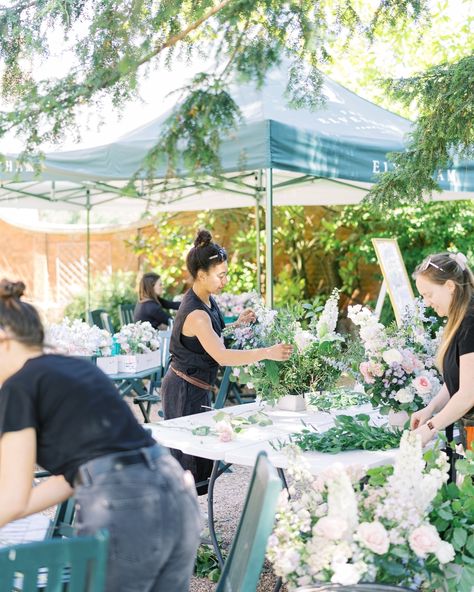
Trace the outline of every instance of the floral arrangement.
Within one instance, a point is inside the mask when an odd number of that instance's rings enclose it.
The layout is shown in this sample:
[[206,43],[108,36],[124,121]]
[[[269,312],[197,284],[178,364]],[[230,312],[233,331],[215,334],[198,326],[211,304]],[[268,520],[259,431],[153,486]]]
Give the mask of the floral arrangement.
[[72,320],[66,317],[60,324],[52,324],[46,327],[45,342],[47,347],[67,355],[86,356],[107,356],[111,354],[112,342],[112,337],[108,331],[101,329],[96,326],[92,326],[80,320]]
[[260,298],[257,293],[253,292],[234,294],[224,292],[214,296],[215,299],[224,317],[237,317],[247,308],[253,308],[254,304],[261,299]]
[[119,332],[114,335],[114,340],[120,345],[120,354],[136,354],[145,353],[158,350],[160,345],[157,329],[156,331],[148,321],[144,322],[138,322],[125,325],[121,328]]
[[[266,400],[274,401],[288,394],[304,394],[311,391],[326,390],[333,386],[345,368],[345,364],[340,360],[341,348],[344,338],[336,332],[339,293],[336,289],[327,301],[322,311],[309,304],[299,305],[292,308],[284,308],[277,311],[268,309],[258,304],[254,309],[257,319],[255,323],[244,327],[232,329],[233,342],[242,349],[270,346],[280,342],[290,343],[295,346],[294,352],[288,362],[277,362],[269,360],[234,369],[232,379],[255,389],[256,393]],[[302,322],[307,323],[307,329],[303,328]]]
[[[430,450],[423,459],[420,437],[406,431],[402,436],[399,452],[394,466],[370,470],[362,488],[360,480],[364,475],[358,468],[350,470],[336,464],[316,477],[310,474],[297,448],[289,447],[290,459],[288,473],[295,482],[290,488],[291,499],[285,492],[281,495],[274,530],[268,542],[267,553],[277,575],[283,578],[290,589],[322,582],[351,585],[361,582],[373,582],[406,586],[414,590],[432,591],[442,589],[448,592],[470,592],[474,583],[472,533],[473,513],[467,521],[471,526],[471,536],[464,529],[456,535],[447,533],[446,522],[438,519],[446,497],[452,501],[448,512],[466,525],[465,507],[452,498],[457,494],[446,483],[448,476],[448,463],[444,452]],[[450,581],[451,562],[459,563],[464,569]],[[472,550],[466,552],[468,536]],[[472,482],[465,486],[470,489],[472,499]]]
[[206,436],[210,435],[217,436],[221,442],[230,442],[239,433],[243,431],[248,427],[257,425],[263,427],[273,424],[272,420],[264,413],[260,411],[248,416],[238,416],[220,411],[212,417],[216,423],[215,427],[205,426],[199,426],[193,429],[192,434],[200,436]]
[[387,328],[379,322],[376,316],[368,309],[359,305],[348,308],[348,316],[360,329],[360,337],[364,347],[364,359],[360,364],[358,369],[363,380],[365,391],[369,395],[374,406],[379,406],[382,413],[387,413],[391,410],[413,412],[427,405],[440,388],[440,379],[434,360],[440,334],[432,338],[430,332],[431,319],[426,318],[422,303],[417,301],[416,306],[405,313],[400,328],[393,324]]

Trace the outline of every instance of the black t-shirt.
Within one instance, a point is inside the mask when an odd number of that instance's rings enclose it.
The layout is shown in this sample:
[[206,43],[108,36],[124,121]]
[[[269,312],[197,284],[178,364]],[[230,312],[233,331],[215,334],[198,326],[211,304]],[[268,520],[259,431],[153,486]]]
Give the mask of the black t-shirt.
[[31,427],[37,431],[37,461],[40,466],[54,474],[63,474],[71,485],[80,465],[94,458],[115,452],[133,450],[155,444],[151,435],[140,426],[129,407],[121,398],[116,388],[107,376],[90,362],[71,357],[56,355],[44,355],[28,360],[20,370],[6,380],[0,390],[0,434],[17,431]]
[[180,302],[169,301],[158,297],[159,302],[152,300],[147,300],[142,302],[138,302],[134,311],[134,322],[141,321],[143,322],[148,321],[156,330],[162,325],[167,325],[171,315],[164,310],[165,308],[179,310]]
[[474,303],[470,308],[453,338],[445,354],[443,364],[443,376],[450,396],[453,396],[459,389],[460,376],[459,367],[459,362],[460,356],[474,352]]

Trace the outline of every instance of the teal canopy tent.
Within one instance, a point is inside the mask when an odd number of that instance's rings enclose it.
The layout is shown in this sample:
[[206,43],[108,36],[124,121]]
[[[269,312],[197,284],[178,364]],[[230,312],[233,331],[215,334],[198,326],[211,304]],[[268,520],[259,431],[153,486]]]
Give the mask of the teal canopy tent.
[[[150,185],[143,179],[137,182],[137,197],[126,197],[123,190],[129,180],[142,166],[148,152],[156,144],[169,112],[108,144],[92,148],[46,153],[39,176],[35,177],[33,171],[17,167],[16,155],[7,155],[4,170],[0,175],[0,207],[85,208],[99,207],[118,199],[121,206],[162,211],[200,210],[264,205],[266,220],[266,295],[268,304],[273,301],[272,205],[298,205],[355,204],[361,200],[381,172],[390,168],[386,153],[403,151],[411,122],[365,100],[326,77],[323,89],[325,104],[316,111],[289,108],[285,96],[287,66],[283,64],[269,73],[262,88],[256,89],[253,84],[234,85],[232,94],[242,113],[242,121],[234,133],[223,141],[221,152],[222,174],[193,181],[186,169],[179,170],[177,178],[165,181],[165,168],[157,169]],[[434,199],[466,199],[474,196],[474,162],[459,162],[450,169],[438,171],[438,180],[444,191]]]

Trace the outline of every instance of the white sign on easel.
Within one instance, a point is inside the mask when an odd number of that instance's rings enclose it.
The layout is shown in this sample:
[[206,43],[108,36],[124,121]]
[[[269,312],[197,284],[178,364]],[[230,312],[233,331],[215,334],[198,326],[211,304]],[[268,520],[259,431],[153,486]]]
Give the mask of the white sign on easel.
[[400,325],[402,317],[407,308],[413,308],[415,299],[404,262],[396,239],[388,239],[382,238],[372,240],[379,264],[384,278],[378,298],[375,311],[379,318],[387,291],[396,317],[397,324]]

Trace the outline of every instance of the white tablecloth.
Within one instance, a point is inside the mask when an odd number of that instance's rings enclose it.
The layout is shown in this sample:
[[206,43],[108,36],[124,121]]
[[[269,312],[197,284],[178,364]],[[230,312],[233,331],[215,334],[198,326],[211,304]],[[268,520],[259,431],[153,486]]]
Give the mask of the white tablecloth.
[[[256,403],[251,403],[179,418],[147,424],[146,428],[150,429],[155,439],[166,447],[178,449],[185,453],[227,463],[253,466],[260,450],[266,451],[272,463],[279,468],[287,468],[287,457],[284,452],[275,450],[272,445],[287,442],[289,434],[301,431],[307,423],[324,432],[334,425],[334,415],[365,413],[371,415],[374,423],[378,424],[382,421],[374,409],[369,405],[354,407],[329,413],[309,410],[302,412],[283,411],[269,406]],[[337,461],[347,465],[360,465],[368,468],[392,463],[398,448],[386,451],[350,451],[333,454],[314,452],[305,452],[304,456],[311,470],[315,475]],[[216,435],[198,436],[192,434],[192,429],[201,426],[215,427],[213,416],[221,411],[245,417],[256,412],[259,409],[269,416],[273,423],[268,426],[248,426],[230,442],[220,442]]]

